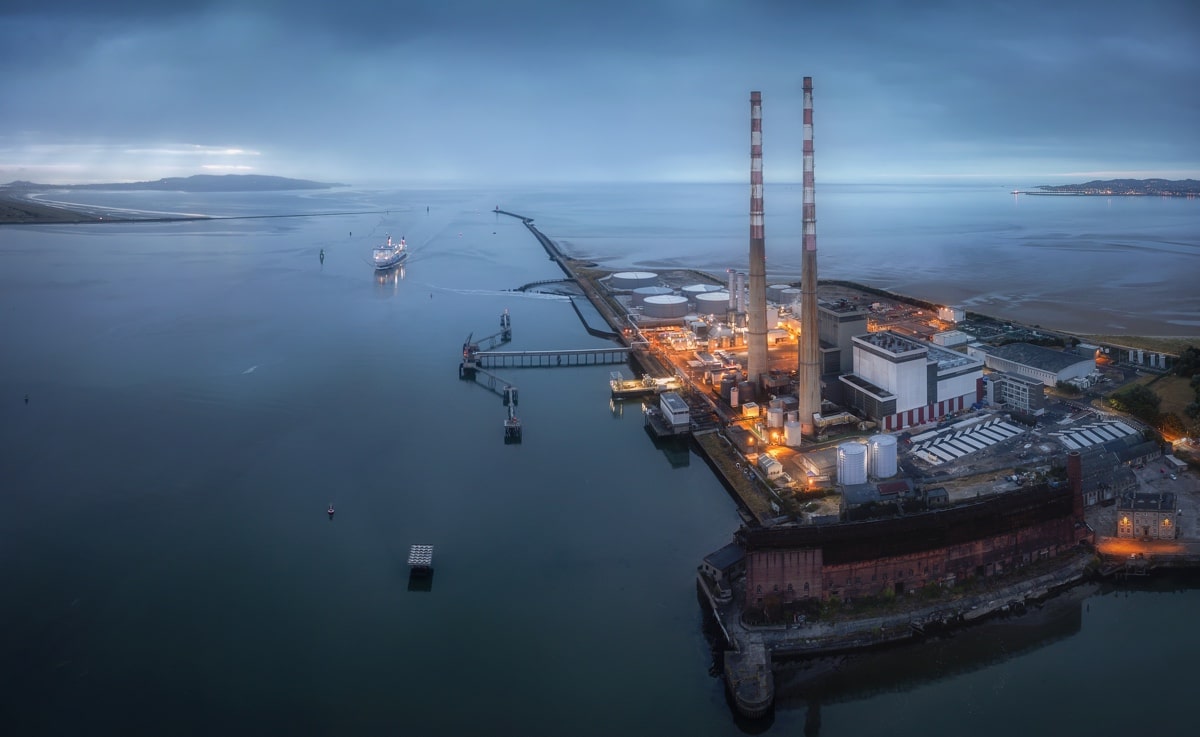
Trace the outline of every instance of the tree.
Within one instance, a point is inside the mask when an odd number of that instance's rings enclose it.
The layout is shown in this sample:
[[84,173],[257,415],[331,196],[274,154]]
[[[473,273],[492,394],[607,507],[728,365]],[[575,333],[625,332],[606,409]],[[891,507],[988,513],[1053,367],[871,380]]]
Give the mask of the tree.
[[1108,400],[1109,405],[1119,411],[1126,412],[1151,425],[1157,425],[1161,399],[1153,391],[1142,385],[1133,385],[1111,395]]

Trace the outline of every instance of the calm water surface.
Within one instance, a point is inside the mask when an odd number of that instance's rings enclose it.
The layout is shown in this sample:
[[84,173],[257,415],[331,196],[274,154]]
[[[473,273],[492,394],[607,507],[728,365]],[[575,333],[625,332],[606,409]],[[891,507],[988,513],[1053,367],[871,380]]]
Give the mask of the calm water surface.
[[[502,309],[513,314],[514,349],[598,347],[565,301],[505,291],[559,273],[520,223],[487,212],[498,203],[533,216],[548,234],[584,248],[566,223],[576,217],[597,240],[606,219],[617,239],[651,219],[589,210],[606,189],[587,197],[493,190],[234,196],[92,194],[93,202],[145,210],[248,214],[358,212],[318,217],[0,229],[0,459],[6,514],[0,518],[0,722],[9,734],[733,734],[764,729],[773,734],[824,734],[1013,734],[1037,714],[1060,733],[1112,734],[1123,722],[1095,704],[1109,688],[1128,702],[1155,701],[1159,727],[1191,725],[1184,685],[1200,650],[1191,626],[1200,594],[1189,582],[1083,599],[1074,618],[1030,617],[1015,638],[980,629],[952,647],[900,649],[872,673],[801,687],[782,677],[780,706],[769,725],[745,726],[732,717],[712,663],[692,576],[701,556],[727,542],[738,522],[735,506],[700,458],[652,445],[636,405],[610,407],[606,367],[502,371],[519,389],[526,442],[504,446],[500,397],[456,377],[462,340],[495,332]],[[403,271],[381,279],[369,267],[370,247],[388,234],[406,236],[413,252]],[[431,592],[409,591],[404,558],[411,543],[435,544],[437,569]],[[660,263],[684,260],[686,243]],[[679,208],[690,194],[665,194]]]

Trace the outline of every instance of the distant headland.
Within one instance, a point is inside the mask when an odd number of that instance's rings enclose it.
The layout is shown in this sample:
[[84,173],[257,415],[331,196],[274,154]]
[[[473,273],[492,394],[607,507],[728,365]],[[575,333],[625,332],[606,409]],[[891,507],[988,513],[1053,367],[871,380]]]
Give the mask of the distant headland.
[[1193,197],[1200,195],[1200,180],[1191,179],[1173,180],[1151,178],[1149,179],[1126,179],[1094,180],[1080,184],[1056,185],[1042,185],[1033,190],[1021,190],[1016,193],[1035,195],[1121,196],[1148,196]]
[[41,184],[24,181],[15,181],[0,187],[0,192],[18,193],[33,190],[69,190],[152,191],[207,192],[238,192],[325,189],[346,185],[267,175],[228,175],[198,175],[164,178],[152,181],[90,184],[61,185]]
[[48,192],[65,192],[87,190],[120,191],[147,191],[205,193],[222,192],[227,193],[285,191],[328,189],[348,185],[265,175],[231,175],[199,175],[165,178],[153,181],[63,185],[16,181],[0,185],[0,225],[15,224],[50,224],[162,220],[205,219],[201,216],[131,217],[79,206],[52,204],[40,201],[35,195]]

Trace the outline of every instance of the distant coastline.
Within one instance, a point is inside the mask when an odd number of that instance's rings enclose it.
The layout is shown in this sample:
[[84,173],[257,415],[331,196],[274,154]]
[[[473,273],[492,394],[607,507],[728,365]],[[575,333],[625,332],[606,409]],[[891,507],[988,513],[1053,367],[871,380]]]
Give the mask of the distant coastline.
[[1074,196],[1154,196],[1195,198],[1200,195],[1200,180],[1189,179],[1181,180],[1152,179],[1126,179],[1094,180],[1080,184],[1056,185],[1042,185],[1033,190],[1014,190],[1013,194]]
[[186,177],[172,177],[149,181],[62,185],[42,184],[25,181],[15,181],[0,187],[0,193],[18,193],[34,191],[61,190],[146,191],[217,192],[285,191],[323,189],[346,186],[342,184],[264,175],[194,175]]
[[137,182],[62,185],[42,184],[26,181],[16,181],[0,186],[0,225],[13,224],[72,224],[110,222],[131,222],[196,220],[211,219],[206,216],[194,215],[172,215],[156,217],[137,217],[108,213],[102,214],[77,208],[46,204],[34,198],[35,194],[52,191],[158,191],[203,193],[222,192],[226,193],[314,190],[348,186],[343,184],[261,175],[198,175]]

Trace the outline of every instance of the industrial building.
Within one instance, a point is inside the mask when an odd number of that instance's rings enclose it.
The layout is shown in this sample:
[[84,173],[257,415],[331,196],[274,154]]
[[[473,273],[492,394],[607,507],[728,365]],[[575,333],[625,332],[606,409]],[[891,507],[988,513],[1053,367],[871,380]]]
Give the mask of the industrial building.
[[849,373],[853,370],[853,338],[868,332],[868,322],[869,310],[847,300],[840,300],[836,302],[820,302],[818,306],[818,318],[817,322],[822,375],[837,375]]
[[992,576],[1070,550],[1094,537],[1083,520],[1082,503],[1070,488],[1039,486],[994,496],[979,502],[896,518],[830,525],[766,528],[740,528],[734,538],[746,552],[746,604],[751,607],[762,607],[766,597],[772,596],[784,603],[804,599],[853,598],[891,593],[898,595],[930,585],[950,585],[977,576]]
[[1039,379],[1012,372],[998,371],[983,377],[985,388],[984,397],[990,404],[1011,410],[1023,412],[1035,416],[1042,416],[1045,412],[1045,384]]
[[1119,497],[1117,520],[1117,538],[1155,539],[1175,539],[1177,535],[1176,512],[1176,499],[1174,493],[1146,493],[1128,492]]
[[925,424],[966,408],[976,401],[982,376],[983,360],[910,338],[889,330],[853,337],[853,373],[839,377],[845,389],[844,403],[863,413],[889,431]]
[[1095,372],[1096,368],[1094,353],[1089,352],[1084,355],[1060,351],[1027,343],[1011,343],[1000,346],[973,344],[968,348],[968,354],[983,360],[987,368],[997,371],[1020,374],[1039,380],[1047,386],[1054,387],[1060,382],[1084,378]]

